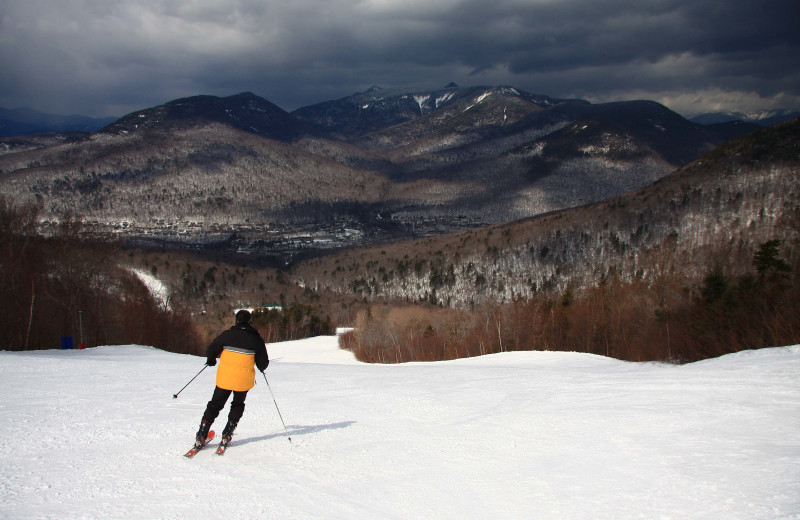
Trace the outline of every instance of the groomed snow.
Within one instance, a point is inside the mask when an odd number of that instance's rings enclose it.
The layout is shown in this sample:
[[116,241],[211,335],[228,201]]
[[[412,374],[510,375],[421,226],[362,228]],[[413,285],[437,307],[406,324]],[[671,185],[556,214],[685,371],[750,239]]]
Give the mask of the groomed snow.
[[[742,353],[684,366],[626,363],[586,354],[539,352],[510,353],[432,364],[368,365],[356,362],[350,353],[338,350],[335,336],[267,346],[273,361],[266,373],[293,440],[288,441],[263,378],[248,396],[247,409],[230,449],[223,458],[206,449],[191,460],[184,458],[214,384],[214,369],[206,369],[176,400],[171,397],[203,367],[204,359],[140,346],[109,346],[79,351],[0,352],[0,418],[5,429],[0,437],[0,519],[181,519],[185,518],[268,519],[765,519],[800,518],[800,346]],[[214,425],[221,431],[224,417]]]

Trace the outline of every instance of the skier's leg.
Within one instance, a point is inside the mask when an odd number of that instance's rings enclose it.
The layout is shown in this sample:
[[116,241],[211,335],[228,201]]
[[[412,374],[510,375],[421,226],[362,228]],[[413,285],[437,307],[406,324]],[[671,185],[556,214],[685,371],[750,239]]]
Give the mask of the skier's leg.
[[247,391],[240,392],[233,392],[234,395],[228,418],[228,422],[223,432],[223,437],[229,437],[231,436],[243,414],[245,406],[245,400],[247,395]]
[[237,424],[243,415],[245,407],[245,401],[248,391],[242,391],[240,392],[234,392],[234,395],[230,410],[228,420]]
[[223,389],[216,386],[212,398],[208,403],[203,416],[203,421],[207,421],[210,425],[216,419],[220,412],[224,407],[232,391]]

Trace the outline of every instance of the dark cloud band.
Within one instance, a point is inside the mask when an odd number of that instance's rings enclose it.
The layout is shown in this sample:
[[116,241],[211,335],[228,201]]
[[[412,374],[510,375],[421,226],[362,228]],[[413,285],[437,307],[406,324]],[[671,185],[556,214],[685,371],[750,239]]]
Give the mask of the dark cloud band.
[[[715,93],[715,106],[725,101],[746,104],[800,103],[800,30],[800,7],[796,1],[696,0],[609,1],[581,0],[467,0],[463,1],[323,0],[156,2],[145,0],[76,0],[53,3],[42,0],[8,0],[0,17],[0,55],[5,71],[0,77],[0,106],[31,106],[52,111],[112,116],[193,93],[226,94],[249,89],[289,109],[346,95],[375,83],[387,86],[437,86],[452,81],[467,84],[511,84],[523,89],[563,97],[577,95],[599,99],[643,97],[664,101],[691,98],[692,93]],[[695,100],[696,104],[674,108],[702,113],[707,107]]]

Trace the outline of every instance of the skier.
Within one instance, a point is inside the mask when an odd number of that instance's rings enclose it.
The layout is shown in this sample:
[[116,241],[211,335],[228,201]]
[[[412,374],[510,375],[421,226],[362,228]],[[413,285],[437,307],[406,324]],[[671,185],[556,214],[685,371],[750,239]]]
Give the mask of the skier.
[[255,376],[254,364],[263,373],[269,365],[269,359],[264,341],[256,329],[251,326],[251,313],[245,310],[239,310],[235,316],[236,324],[215,338],[207,349],[207,366],[215,366],[218,356],[220,360],[220,365],[217,370],[215,389],[202,418],[200,427],[196,435],[195,447],[204,447],[212,424],[226,404],[232,392],[233,398],[228,417],[228,421],[222,433],[222,445],[227,446],[237,425],[243,414],[247,392],[254,386]]

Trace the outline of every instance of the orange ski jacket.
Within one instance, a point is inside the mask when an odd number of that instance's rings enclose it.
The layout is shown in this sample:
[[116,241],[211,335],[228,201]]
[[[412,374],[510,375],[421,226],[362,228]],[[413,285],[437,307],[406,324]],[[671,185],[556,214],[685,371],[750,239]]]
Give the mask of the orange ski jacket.
[[208,348],[207,353],[209,364],[214,364],[218,356],[220,360],[216,378],[216,386],[226,390],[239,391],[248,391],[254,386],[255,376],[255,366],[261,371],[266,369],[269,363],[269,358],[264,341],[256,330],[248,324],[238,324],[222,333],[214,339]]

